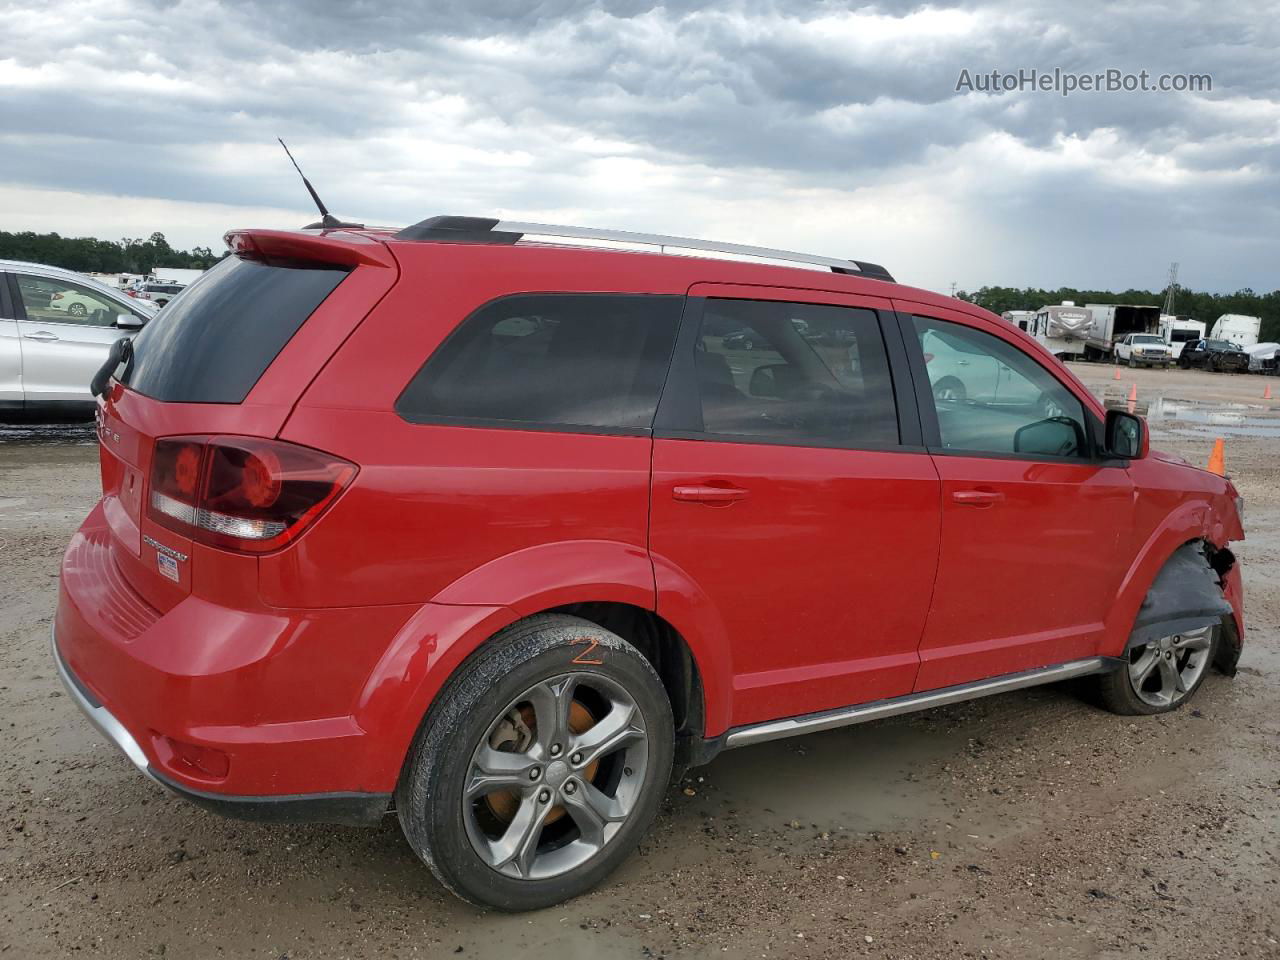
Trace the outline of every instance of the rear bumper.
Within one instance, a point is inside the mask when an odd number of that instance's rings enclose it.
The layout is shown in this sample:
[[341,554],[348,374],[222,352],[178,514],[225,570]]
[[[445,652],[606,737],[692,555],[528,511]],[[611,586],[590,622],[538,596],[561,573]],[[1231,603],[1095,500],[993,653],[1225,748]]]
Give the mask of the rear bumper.
[[390,809],[391,795],[375,793],[325,793],[278,796],[241,796],[203,791],[182,784],[153,767],[137,739],[79,680],[64,661],[58,648],[56,631],[51,631],[52,657],[60,678],[73,701],[100,733],[120,750],[139,772],[193,803],[230,818],[275,822],[320,822],[361,825],[375,825]]
[[230,598],[217,604],[192,593],[164,612],[152,607],[131,586],[114,557],[117,550],[99,504],[73,538],[63,561],[53,649],[56,666],[72,697],[98,729],[145,775],[202,805],[232,816],[260,819],[371,822],[386,812],[404,758],[404,744],[363,724],[359,715],[370,674],[415,608],[396,606],[294,610],[268,607],[256,601],[256,583],[221,585]]

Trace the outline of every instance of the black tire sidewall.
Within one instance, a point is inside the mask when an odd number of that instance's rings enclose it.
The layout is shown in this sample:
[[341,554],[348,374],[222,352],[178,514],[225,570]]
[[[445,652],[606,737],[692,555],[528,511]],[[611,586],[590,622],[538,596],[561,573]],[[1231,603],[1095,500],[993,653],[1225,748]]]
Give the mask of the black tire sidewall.
[[[459,669],[435,702],[415,744],[397,795],[397,812],[410,844],[447,888],[471,903],[512,911],[545,908],[583,893],[600,883],[629,855],[653,821],[669,783],[674,743],[671,708],[659,678],[644,656],[626,641],[588,621],[561,615],[539,615],[498,634]],[[541,680],[564,673],[598,674],[624,686],[641,710],[650,738],[646,775],[633,814],[598,856],[570,873],[545,880],[520,880],[499,874],[480,859],[468,839],[461,800],[462,787],[475,747],[507,705]]]
[[1206,659],[1206,665],[1194,684],[1181,699],[1172,704],[1161,706],[1153,705],[1141,699],[1133,688],[1128,669],[1127,662],[1106,679],[1110,681],[1104,690],[1105,705],[1115,712],[1130,715],[1152,715],[1175,711],[1190,701],[1203,683],[1213,667],[1222,633],[1221,628],[1214,628]]

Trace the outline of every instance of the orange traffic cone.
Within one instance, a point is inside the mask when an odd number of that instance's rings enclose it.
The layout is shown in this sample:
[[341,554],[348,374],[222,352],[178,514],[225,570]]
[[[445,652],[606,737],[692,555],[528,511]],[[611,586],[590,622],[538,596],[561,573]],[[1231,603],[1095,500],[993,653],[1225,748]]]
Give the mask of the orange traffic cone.
[[1225,476],[1224,453],[1224,439],[1219,437],[1215,441],[1213,449],[1207,466],[1207,470],[1220,476]]
[[1272,399],[1272,393],[1270,384],[1267,384],[1264,389],[1264,392],[1262,396],[1262,399],[1268,400]]
[[1113,380],[1117,381],[1121,379],[1121,374],[1118,364],[1114,370]]
[[1127,400],[1132,403],[1136,403],[1137,399],[1137,387],[1135,382],[1131,387]]

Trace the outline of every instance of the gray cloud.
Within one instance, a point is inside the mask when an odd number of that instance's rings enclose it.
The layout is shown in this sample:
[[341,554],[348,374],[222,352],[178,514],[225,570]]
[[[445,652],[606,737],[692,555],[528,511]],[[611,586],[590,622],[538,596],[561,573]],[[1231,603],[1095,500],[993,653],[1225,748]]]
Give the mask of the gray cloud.
[[[1196,258],[1207,286],[1280,284],[1274,250],[1280,218],[1280,30],[1269,4],[1118,6],[991,0],[865,6],[754,0],[713,4],[557,0],[402,4],[364,0],[292,4],[229,0],[218,6],[182,2],[30,6],[6,17],[12,36],[0,65],[0,182],[88,193],[273,207],[296,203],[298,187],[271,138],[286,136],[334,209],[397,223],[441,210],[558,210],[595,222],[592,211],[616,211],[647,220],[607,225],[663,227],[662,204],[687,221],[690,197],[778,205],[782,218],[808,195],[839,196],[885,214],[874,233],[928,238],[927,212],[965,217],[966,249],[952,254],[984,271],[1006,264],[1019,275],[975,276],[973,282],[1051,282],[1052,270],[1070,269],[1079,284],[1114,272],[1128,258]],[[958,94],[959,72],[1034,68],[1094,72],[1109,68],[1212,74],[1213,92],[1200,94]],[[1083,245],[1037,231],[1057,219],[1089,231]],[[920,197],[908,223],[894,223],[894,197]],[[704,216],[730,225],[734,217],[715,208]],[[943,269],[944,253],[935,250],[929,273]],[[950,223],[935,227],[939,239],[959,229]]]

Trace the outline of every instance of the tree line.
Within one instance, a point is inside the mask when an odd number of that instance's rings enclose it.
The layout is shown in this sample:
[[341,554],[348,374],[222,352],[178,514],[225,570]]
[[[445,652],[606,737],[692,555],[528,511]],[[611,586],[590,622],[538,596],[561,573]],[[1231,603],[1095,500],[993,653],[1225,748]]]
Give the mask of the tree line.
[[0,259],[20,260],[56,266],[84,273],[111,273],[152,274],[157,267],[206,269],[217,263],[226,253],[215,254],[209,247],[194,246],[191,250],[175,250],[170,246],[163,233],[155,232],[148,238],[126,238],[116,241],[82,237],[63,237],[56,233],[14,232],[0,231]]
[[[1093,290],[1021,288],[984,286],[975,292],[958,291],[955,296],[998,314],[1008,310],[1036,310],[1045,305],[1059,304],[1066,300],[1083,307],[1086,303],[1108,303],[1164,306],[1167,289],[1158,292],[1132,289],[1117,293]],[[1204,322],[1210,327],[1219,316],[1229,313],[1260,317],[1262,321],[1259,341],[1280,341],[1280,289],[1263,295],[1246,288],[1231,294],[1218,294],[1199,292],[1178,287],[1176,291],[1174,313]]]

